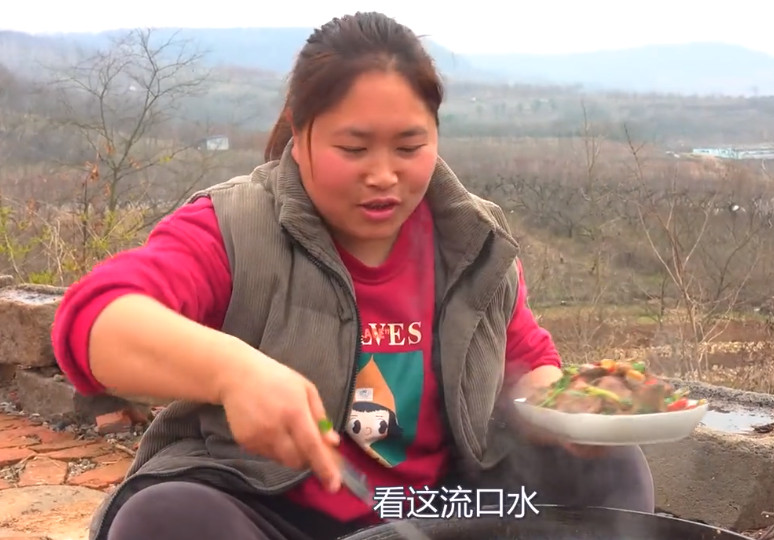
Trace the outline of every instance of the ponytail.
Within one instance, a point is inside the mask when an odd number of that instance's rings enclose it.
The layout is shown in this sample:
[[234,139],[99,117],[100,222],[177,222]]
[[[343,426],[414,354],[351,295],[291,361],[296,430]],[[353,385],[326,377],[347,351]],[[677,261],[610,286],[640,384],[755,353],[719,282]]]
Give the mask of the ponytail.
[[287,105],[282,111],[270,134],[269,139],[265,147],[264,158],[266,162],[280,159],[287,144],[292,139],[292,128],[289,117]]

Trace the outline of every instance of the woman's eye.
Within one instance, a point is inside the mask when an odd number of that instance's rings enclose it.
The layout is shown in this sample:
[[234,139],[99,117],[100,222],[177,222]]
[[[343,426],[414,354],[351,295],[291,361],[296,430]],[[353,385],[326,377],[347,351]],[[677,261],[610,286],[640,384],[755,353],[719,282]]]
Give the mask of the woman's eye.
[[414,153],[423,147],[425,145],[415,145],[417,146],[403,147],[399,148],[398,150],[403,153],[410,154]]
[[362,147],[337,146],[339,147],[336,147],[347,153],[356,154],[364,152],[366,149]]
[[[348,154],[357,155],[364,153],[368,150],[366,147],[359,147],[338,145],[337,148],[342,151]],[[396,148],[399,153],[411,155],[426,145],[422,144],[421,145],[407,146]]]

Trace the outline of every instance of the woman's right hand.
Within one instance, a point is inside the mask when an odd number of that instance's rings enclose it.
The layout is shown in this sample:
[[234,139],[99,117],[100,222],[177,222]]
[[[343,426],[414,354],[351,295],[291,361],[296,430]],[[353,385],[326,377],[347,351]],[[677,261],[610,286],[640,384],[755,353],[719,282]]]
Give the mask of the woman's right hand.
[[319,423],[327,418],[322,401],[314,384],[297,372],[251,347],[239,343],[239,352],[230,357],[235,359],[223,374],[218,394],[235,441],[247,451],[272,459],[288,467],[299,469],[310,467],[325,488],[332,492],[337,491],[342,483],[335,455],[331,447],[339,445],[339,436],[333,429],[324,434],[320,431]]

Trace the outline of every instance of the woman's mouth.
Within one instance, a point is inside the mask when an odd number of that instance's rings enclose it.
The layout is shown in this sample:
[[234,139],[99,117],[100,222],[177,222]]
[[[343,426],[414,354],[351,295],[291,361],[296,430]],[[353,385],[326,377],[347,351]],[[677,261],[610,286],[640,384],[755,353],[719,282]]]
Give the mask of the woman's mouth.
[[381,210],[392,207],[396,205],[396,203],[388,201],[381,202],[372,202],[361,205],[370,210]]
[[360,206],[366,218],[373,221],[380,221],[388,219],[393,216],[400,202],[395,199],[380,199],[378,200],[372,200],[361,204]]

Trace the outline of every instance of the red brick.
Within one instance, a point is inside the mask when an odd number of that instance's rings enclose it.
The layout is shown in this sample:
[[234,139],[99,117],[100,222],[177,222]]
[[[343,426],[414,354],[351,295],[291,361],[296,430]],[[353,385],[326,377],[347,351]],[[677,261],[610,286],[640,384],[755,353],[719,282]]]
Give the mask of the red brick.
[[62,432],[57,432],[43,426],[26,425],[28,426],[19,427],[12,429],[0,429],[0,448],[7,448],[13,446],[21,446],[29,444],[46,443],[73,439],[73,434]]
[[109,446],[103,443],[95,443],[95,444],[73,447],[46,453],[47,456],[54,459],[65,460],[73,460],[94,458],[108,453],[112,450]]
[[[12,429],[3,429],[0,433],[0,438],[25,437],[30,437],[45,438],[50,436],[54,432],[45,426],[28,424],[24,426]],[[43,442],[50,442],[48,441],[40,441]]]
[[70,478],[67,483],[71,485],[81,486],[96,489],[104,489],[123,480],[130,466],[129,460],[95,468]]
[[92,461],[96,463],[106,465],[124,461],[132,461],[132,458],[128,455],[123,453],[115,452],[110,453],[95,457]]
[[52,443],[62,441],[66,441],[73,440],[74,437],[72,433],[66,432],[56,431],[48,429],[44,429],[36,433],[36,435],[41,443]]
[[4,430],[13,429],[24,427],[31,425],[28,419],[22,417],[6,415],[0,415],[0,430]]
[[53,485],[59,485],[64,483],[67,473],[67,466],[66,462],[56,460],[43,456],[37,456],[27,462],[19,478],[18,486]]
[[12,428],[8,428],[4,427],[0,433],[0,438],[6,439],[20,437],[28,437],[33,436],[43,428],[40,426],[35,426],[28,423]]
[[31,449],[39,453],[43,453],[88,445],[98,441],[92,440],[64,439],[58,441],[31,445],[29,449]]
[[126,432],[130,431],[133,425],[131,414],[126,409],[101,415],[96,418],[97,429],[98,433],[103,434]]
[[23,437],[25,436],[7,438],[0,433],[0,449],[13,448],[17,448],[29,446],[37,444],[39,442],[37,438],[33,437]]
[[0,449],[0,467],[3,467],[15,464],[25,459],[35,455],[35,452],[30,450],[27,448],[9,448],[5,449]]

